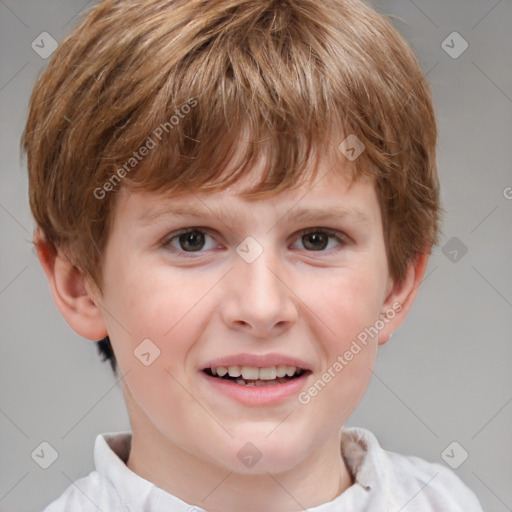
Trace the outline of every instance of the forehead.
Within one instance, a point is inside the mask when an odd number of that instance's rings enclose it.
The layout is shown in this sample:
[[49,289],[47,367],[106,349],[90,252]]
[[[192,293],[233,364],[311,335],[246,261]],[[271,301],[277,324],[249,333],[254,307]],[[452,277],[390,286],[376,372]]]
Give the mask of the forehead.
[[258,222],[264,221],[262,215],[271,213],[276,219],[292,219],[296,221],[312,221],[339,217],[343,217],[352,222],[362,225],[370,225],[380,221],[379,205],[373,180],[366,177],[360,178],[352,182],[346,173],[325,161],[320,163],[316,176],[308,181],[275,193],[271,191],[263,197],[255,197],[246,194],[261,180],[261,169],[257,166],[247,175],[232,185],[213,191],[188,188],[179,192],[166,193],[132,192],[123,189],[117,213],[139,225],[150,225],[171,217],[181,217],[198,218],[209,216],[235,223],[243,216]]

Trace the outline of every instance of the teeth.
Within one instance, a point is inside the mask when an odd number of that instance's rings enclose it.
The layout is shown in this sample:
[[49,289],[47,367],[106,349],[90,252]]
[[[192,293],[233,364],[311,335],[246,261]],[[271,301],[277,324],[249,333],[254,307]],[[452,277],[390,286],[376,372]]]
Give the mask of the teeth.
[[277,367],[276,376],[279,378],[285,377],[287,368],[285,365],[280,365],[278,366]]
[[269,368],[261,368],[259,371],[259,379],[264,380],[272,380],[276,378],[276,369],[275,367],[271,367]]
[[296,367],[292,366],[293,367],[288,367],[286,372],[287,376],[291,377],[292,376],[294,375],[296,371]]
[[250,380],[246,381],[243,379],[236,379],[235,383],[242,385],[259,387],[264,386],[273,386],[288,382],[287,381],[286,379],[279,378],[281,379],[270,380],[266,380],[268,381],[257,379],[259,380]]
[[211,368],[212,375],[216,375],[220,377],[227,375],[234,378],[243,378],[236,380],[252,380],[273,381],[286,376],[290,377],[302,374],[302,369],[293,366],[281,365],[261,368],[255,367],[234,365],[232,366],[222,366]]
[[249,380],[247,379],[255,380],[259,379],[259,368],[255,367],[251,367],[243,366],[241,370],[242,370],[242,376],[244,380]]
[[219,377],[222,377],[227,374],[227,368],[223,367],[217,367],[216,372]]
[[240,377],[241,373],[241,367],[239,366],[229,366],[228,369],[228,375],[231,377]]

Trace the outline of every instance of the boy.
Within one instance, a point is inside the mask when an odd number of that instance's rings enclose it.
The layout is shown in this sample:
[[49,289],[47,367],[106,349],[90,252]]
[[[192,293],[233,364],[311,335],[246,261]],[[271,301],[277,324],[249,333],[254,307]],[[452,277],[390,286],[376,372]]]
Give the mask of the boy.
[[435,157],[436,127],[430,91],[410,47],[383,17],[358,0],[273,0],[163,1],[108,0],[99,2],[58,49],[35,87],[22,144],[28,155],[31,207],[37,223],[34,242],[57,306],[71,327],[84,338],[100,341],[99,349],[121,376],[132,432],[98,435],[95,447],[96,471],[72,485],[46,510],[245,511],[482,511],[473,493],[446,467],[384,451],[369,430],[342,427],[366,391],[377,352],[403,320],[415,299],[432,246],[437,242],[440,209]]

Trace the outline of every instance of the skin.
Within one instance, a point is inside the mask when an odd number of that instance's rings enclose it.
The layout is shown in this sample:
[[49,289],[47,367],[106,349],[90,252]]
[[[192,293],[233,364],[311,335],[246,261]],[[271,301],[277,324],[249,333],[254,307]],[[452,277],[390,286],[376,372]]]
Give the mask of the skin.
[[[414,300],[429,257],[426,253],[410,264],[404,281],[395,284],[389,276],[381,214],[373,183],[359,180],[350,188],[342,174],[329,171],[329,161],[322,161],[315,184],[288,190],[275,197],[249,202],[238,195],[250,181],[243,181],[218,193],[191,193],[175,197],[122,190],[118,196],[112,229],[104,255],[104,285],[102,294],[75,269],[61,252],[56,252],[37,234],[35,241],[56,304],[71,327],[84,338],[98,340],[109,334],[117,358],[132,429],[132,449],[126,465],[134,472],[192,505],[214,512],[300,510],[331,501],[354,483],[339,449],[339,431],[366,391],[378,348],[402,322]],[[213,358],[240,353],[268,354],[274,351],[303,359],[312,370],[304,390],[318,380],[349,347],[359,334],[398,304],[402,307],[375,337],[307,404],[300,403],[296,396],[272,406],[248,406],[218,393],[198,375],[202,364]],[[332,216],[323,220],[295,221],[294,214],[304,208],[321,209],[341,205],[356,209],[368,216],[368,223]],[[205,245],[200,252],[186,253],[178,238],[168,241],[179,229],[205,227]],[[205,210],[200,219],[167,215],[148,225],[139,218],[160,209],[192,206]],[[324,250],[311,250],[311,238],[300,232],[307,228],[330,228],[345,238],[342,244],[332,236]],[[235,250],[248,235],[255,238],[264,251],[253,263],[246,263]],[[143,340],[149,338],[161,352],[151,365],[145,367],[132,353]],[[247,442],[252,442],[263,456],[251,469],[244,466],[236,455]],[[246,180],[258,178],[257,168]]]

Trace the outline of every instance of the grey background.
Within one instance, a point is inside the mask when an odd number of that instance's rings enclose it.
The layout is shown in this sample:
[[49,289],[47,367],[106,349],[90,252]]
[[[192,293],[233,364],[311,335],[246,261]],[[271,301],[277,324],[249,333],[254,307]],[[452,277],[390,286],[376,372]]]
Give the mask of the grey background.
[[[440,454],[455,440],[470,454],[468,458],[455,472],[478,496],[485,510],[500,512],[512,510],[512,395],[511,376],[512,250],[511,233],[512,197],[512,97],[512,0],[389,1],[375,0],[372,4],[380,11],[395,16],[394,23],[414,47],[434,92],[440,132],[438,161],[445,214],[441,244],[434,250],[421,291],[410,314],[388,344],[381,349],[371,384],[360,406],[347,423],[372,429],[385,448],[445,464]],[[97,433],[130,429],[120,387],[107,365],[100,362],[94,345],[73,333],[53,303],[45,277],[31,249],[32,218],[28,207],[25,162],[20,162],[18,146],[27,111],[27,103],[33,83],[47,62],[32,50],[31,43],[44,30],[59,41],[75,26],[77,13],[94,3],[75,0],[0,0],[0,246],[0,367],[0,511],[35,511],[57,497],[71,482],[93,470],[93,443]],[[44,471],[30,455],[43,440],[49,442],[60,454],[54,464]],[[455,60],[440,45],[455,30],[469,43],[469,48]],[[461,449],[456,446],[452,459],[460,457]],[[461,258],[461,243],[468,249]]]

